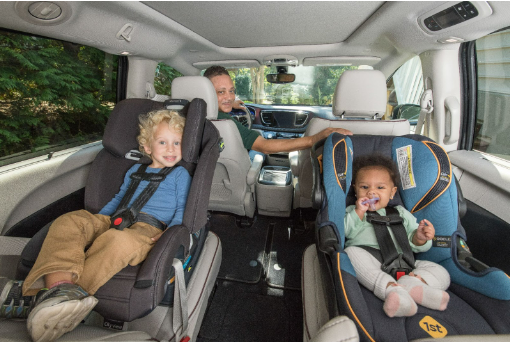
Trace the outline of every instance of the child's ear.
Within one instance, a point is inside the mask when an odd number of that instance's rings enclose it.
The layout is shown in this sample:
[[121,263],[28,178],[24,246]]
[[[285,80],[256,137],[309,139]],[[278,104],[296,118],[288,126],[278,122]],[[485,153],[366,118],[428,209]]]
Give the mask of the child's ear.
[[391,194],[390,199],[393,199],[395,194],[397,191],[397,187],[393,187],[391,191]]
[[149,146],[145,145],[143,146],[145,151],[147,155],[151,155],[151,150]]

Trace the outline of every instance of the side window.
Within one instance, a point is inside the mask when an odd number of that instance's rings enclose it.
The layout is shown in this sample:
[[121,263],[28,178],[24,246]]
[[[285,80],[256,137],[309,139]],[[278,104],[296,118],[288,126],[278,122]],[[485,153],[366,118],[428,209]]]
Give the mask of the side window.
[[94,48],[61,41],[0,30],[0,166],[16,162],[94,141],[100,140],[109,115],[116,102],[117,57]]
[[403,118],[410,120],[411,129],[414,133],[420,113],[420,101],[423,91],[423,78],[421,62],[419,56],[415,56],[402,65],[392,76],[387,83],[387,88],[388,104],[386,113],[383,119],[399,119]]
[[171,84],[174,78],[178,77],[183,76],[182,74],[173,68],[163,63],[159,63],[156,69],[154,81],[154,85],[156,93],[162,95],[171,96]]
[[476,119],[473,149],[490,154],[509,161],[510,157],[510,47],[510,30],[507,29],[476,40],[477,72],[477,96]]

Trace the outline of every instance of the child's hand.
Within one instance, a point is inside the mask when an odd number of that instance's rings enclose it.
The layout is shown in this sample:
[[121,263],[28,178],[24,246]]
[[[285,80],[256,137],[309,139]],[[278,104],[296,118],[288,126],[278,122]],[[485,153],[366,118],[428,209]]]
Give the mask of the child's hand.
[[415,234],[413,238],[413,243],[418,246],[423,245],[429,240],[433,239],[435,234],[435,230],[433,225],[432,225],[430,221],[423,219],[419,224],[419,225]]
[[151,239],[153,242],[157,242],[162,235],[164,233],[162,232],[151,238]]
[[362,197],[362,198],[356,200],[356,206],[355,210],[356,212],[362,221],[364,215],[367,211],[369,208],[369,203],[365,204],[361,204],[365,201],[370,199],[367,197]]

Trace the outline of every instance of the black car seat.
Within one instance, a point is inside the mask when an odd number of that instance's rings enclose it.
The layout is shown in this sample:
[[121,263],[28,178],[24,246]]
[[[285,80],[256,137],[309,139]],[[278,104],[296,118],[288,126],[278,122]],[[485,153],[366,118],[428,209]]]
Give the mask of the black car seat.
[[[138,318],[146,316],[161,304],[172,307],[174,303],[174,286],[177,282],[178,274],[174,279],[173,258],[179,255],[186,267],[183,277],[189,283],[193,273],[204,272],[194,284],[197,288],[198,298],[192,294],[194,301],[189,312],[187,304],[179,303],[179,311],[163,315],[170,316],[171,327],[163,325],[151,337],[161,340],[197,334],[202,314],[198,313],[205,306],[219,268],[221,252],[220,242],[216,236],[207,232],[207,207],[214,169],[220,152],[218,131],[206,117],[206,102],[201,99],[193,99],[181,112],[187,119],[183,134],[182,159],[179,163],[193,176],[182,224],[171,228],[162,235],[142,264],[125,268],[99,289],[95,295],[99,301],[94,311],[103,317],[103,326],[122,328],[125,322],[131,322]],[[126,171],[142,157],[137,148],[138,120],[139,115],[157,109],[163,109],[165,105],[151,100],[141,99],[128,99],[118,103],[112,113],[105,128],[103,140],[104,149],[100,151],[92,164],[85,190],[85,209],[96,214],[116,193],[121,185]],[[34,263],[49,227],[48,225],[32,238],[24,249],[18,268],[17,278],[24,278]],[[201,252],[204,244],[209,244],[212,251],[205,262]],[[186,294],[181,293],[180,300],[187,299]],[[193,291],[188,288],[188,299]],[[187,318],[177,318],[183,313]],[[186,328],[191,321],[190,330]],[[192,312],[197,308],[197,314]]]
[[[510,286],[509,277],[501,270],[488,267],[471,256],[466,244],[467,237],[459,219],[457,187],[448,156],[441,146],[422,136],[408,135],[399,137],[362,135],[346,136],[335,133],[313,147],[311,156],[314,167],[314,182],[313,203],[320,209],[317,219],[317,244],[309,247],[304,254],[303,277],[310,280],[310,274],[319,276],[316,283],[303,282],[305,331],[311,338],[323,323],[339,315],[347,315],[356,325],[361,341],[405,341],[438,338],[457,335],[477,335],[478,340],[503,339],[493,335],[505,335],[504,339],[509,340],[510,324],[509,310]],[[403,205],[419,220],[426,218],[432,222],[436,230],[433,246],[428,252],[417,254],[416,259],[428,260],[438,263],[447,269],[451,278],[451,284],[448,290],[450,301],[445,311],[435,311],[419,306],[417,314],[411,317],[390,318],[383,312],[383,302],[358,283],[348,255],[344,251],[344,218],[346,206],[355,203],[354,191],[350,191],[352,162],[354,157],[366,155],[377,152],[393,158],[398,163],[403,184],[389,206]],[[315,326],[314,321],[322,323]]]

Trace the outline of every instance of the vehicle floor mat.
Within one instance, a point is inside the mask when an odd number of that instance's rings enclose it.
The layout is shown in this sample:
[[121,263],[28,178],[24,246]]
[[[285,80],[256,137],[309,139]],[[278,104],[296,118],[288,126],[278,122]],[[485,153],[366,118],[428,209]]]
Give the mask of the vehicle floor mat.
[[314,222],[306,221],[301,225],[297,226],[290,225],[290,221],[277,221],[274,227],[267,269],[267,285],[274,287],[281,287],[298,290],[301,290],[301,279],[302,257],[305,248],[314,242]]
[[264,282],[253,285],[227,281],[219,281],[211,302],[205,315],[197,340],[205,342],[210,341],[242,342],[257,341],[263,342],[282,341],[290,342],[303,340],[303,319],[301,303],[301,292],[290,290],[277,290],[266,287]]
[[236,225],[236,217],[228,214],[218,213],[214,213],[210,219],[210,230],[219,236],[222,246],[222,261],[219,273],[217,278],[250,283],[258,283],[263,274],[263,263],[268,230],[270,222],[267,217],[261,216],[256,217],[251,227],[247,228],[241,228]]

